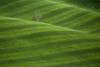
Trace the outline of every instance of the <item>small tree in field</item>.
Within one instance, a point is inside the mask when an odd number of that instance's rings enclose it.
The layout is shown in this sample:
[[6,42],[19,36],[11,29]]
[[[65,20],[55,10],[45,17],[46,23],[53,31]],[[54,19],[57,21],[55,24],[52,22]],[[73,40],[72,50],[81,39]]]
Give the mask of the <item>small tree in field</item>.
[[33,17],[31,18],[35,21],[40,21],[42,17],[40,13],[41,12],[35,11]]

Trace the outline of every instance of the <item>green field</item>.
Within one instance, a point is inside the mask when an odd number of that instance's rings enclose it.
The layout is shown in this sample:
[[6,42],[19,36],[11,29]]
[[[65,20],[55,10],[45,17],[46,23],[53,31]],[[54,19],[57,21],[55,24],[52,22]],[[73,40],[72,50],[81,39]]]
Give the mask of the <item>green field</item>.
[[100,67],[100,1],[98,0],[1,0],[0,3],[0,67]]

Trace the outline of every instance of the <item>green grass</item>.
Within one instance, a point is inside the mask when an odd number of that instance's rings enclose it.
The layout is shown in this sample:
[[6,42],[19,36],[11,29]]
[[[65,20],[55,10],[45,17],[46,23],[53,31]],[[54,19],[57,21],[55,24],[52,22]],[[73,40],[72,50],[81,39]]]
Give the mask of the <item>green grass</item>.
[[[99,37],[100,31],[100,7],[99,9],[100,1],[98,0],[89,0],[85,1],[81,0],[2,0],[0,3],[0,67],[100,67],[100,35]],[[42,17],[37,21],[36,15]],[[36,19],[33,20],[32,16],[36,17]]]

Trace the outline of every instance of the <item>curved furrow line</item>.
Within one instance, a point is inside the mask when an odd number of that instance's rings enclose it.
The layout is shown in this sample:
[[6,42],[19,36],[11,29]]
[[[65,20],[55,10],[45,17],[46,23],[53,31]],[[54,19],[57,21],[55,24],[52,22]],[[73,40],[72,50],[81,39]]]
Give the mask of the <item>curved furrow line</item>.
[[[1,39],[2,42],[2,39],[4,43],[1,42],[1,44],[0,48],[1,47],[3,48],[6,47],[4,48],[12,47],[10,48],[14,47],[17,47],[17,45],[15,46],[16,45],[12,46],[11,47],[11,43],[9,43],[10,40],[13,44],[17,42],[20,42],[21,44],[19,44],[18,48],[20,46],[21,47],[22,44],[23,47],[22,43],[23,44],[24,39],[26,42],[26,48],[27,48],[29,47],[27,46],[32,47],[32,43],[32,42],[35,43],[33,46],[37,46],[35,45],[39,46],[37,47],[45,45],[49,43],[49,45],[53,43],[53,45],[54,43],[56,47],[57,44],[55,43],[59,42],[60,45],[60,42],[64,44],[68,43],[69,44],[73,44],[75,42],[75,43],[79,43],[79,45],[82,41],[83,44],[86,40],[86,44],[87,43],[91,42],[89,43],[93,42],[95,43],[95,42],[99,43],[99,40],[100,38],[92,35],[92,38],[91,36],[89,37],[88,35],[86,36],[83,35],[83,36],[81,36],[82,34],[81,33],[79,37],[79,35],[72,34],[68,33],[70,34],[64,33],[62,33],[58,34],[60,33],[54,34],[53,34],[53,32],[51,33],[49,31],[48,33],[44,32],[43,34],[45,35],[41,35],[42,33],[41,34],[35,33],[39,35],[32,34],[32,35],[25,36],[27,35],[19,37],[12,40],[12,38],[10,39],[11,38]],[[5,43],[8,43],[9,45],[10,46],[7,45]],[[27,43],[30,43],[30,45],[27,45]],[[73,43],[69,43],[72,41]],[[3,45],[2,44],[4,44],[6,45]],[[54,33],[55,32],[56,32],[55,30]],[[50,35],[52,34],[54,35]],[[78,41],[79,39],[80,41]],[[24,46],[25,47],[25,43]],[[31,38],[32,37],[34,38]],[[39,38],[40,37],[42,38]],[[3,46],[5,46],[3,47],[2,46]]]
[[31,1],[23,0],[19,0],[12,2],[8,2],[8,4],[4,4],[3,6],[0,6],[0,9],[4,10],[2,9],[7,9],[14,6],[14,7],[18,6],[17,9],[20,5],[22,8],[22,4],[24,7],[25,3],[27,5],[33,3],[34,3],[33,6],[34,4],[37,5],[35,3],[41,2],[42,1],[30,0]]
[[[59,21],[57,25],[62,25],[60,26],[66,27],[70,24],[74,24],[69,21],[72,21],[73,18],[73,20],[77,18],[75,17],[79,18],[81,14],[81,16],[83,16],[87,13],[88,14],[87,12],[83,12],[79,11],[81,12],[77,11],[77,14],[76,12],[71,15],[69,15],[69,16],[64,18],[64,19]],[[76,23],[75,21],[74,23]]]
[[[3,50],[5,56],[5,52],[9,53],[11,56],[11,53],[18,52],[21,56],[20,52],[24,52],[27,53],[25,52],[29,53],[27,52],[31,53],[29,52],[33,53],[31,52],[32,50],[36,51],[37,54],[39,50],[39,54],[40,53],[44,51],[46,52],[46,50],[48,54],[48,49],[50,52],[50,50],[55,52],[55,51],[59,52],[63,50],[64,48],[64,51],[71,51],[82,50],[95,48],[99,48],[99,43],[100,43],[98,39],[98,41],[94,41],[94,39],[90,41],[88,40],[89,41],[85,40],[87,41],[83,40],[81,41],[75,40],[71,40],[66,42],[66,39],[65,41],[61,41],[57,42],[59,41],[51,42],[53,41],[48,41],[48,43],[43,43],[39,42],[42,44],[39,44],[39,45],[36,43],[34,43],[34,40],[33,43],[36,44],[38,45],[36,45],[34,45],[31,43],[32,41],[29,41],[30,43],[31,44],[27,46],[27,42],[25,47],[25,44],[23,47],[23,44],[21,48],[20,44],[21,46],[21,42],[18,47],[18,45],[15,45],[10,47],[10,46],[12,44],[8,43],[8,46],[9,44],[8,49],[6,44],[5,46],[3,44],[3,47],[1,45],[1,50]],[[54,44],[56,45],[51,45],[50,47],[50,44]],[[94,45],[95,43],[95,47]],[[5,49],[4,47],[5,47],[6,47]],[[93,41],[95,42],[92,42]],[[74,43],[71,43],[72,42]],[[62,44],[64,45],[61,45]],[[78,44],[80,45],[77,45]],[[85,45],[86,44],[88,45]],[[56,48],[57,47],[59,48]],[[83,48],[80,48],[81,47]]]
[[[90,14],[85,15],[81,17],[78,19],[78,18],[74,21],[73,19],[73,22],[72,20],[73,24],[70,24],[69,27],[76,27],[81,25],[79,24],[86,23],[88,21],[89,21],[97,17],[99,17],[99,16],[94,14],[93,16],[90,12]],[[74,24],[74,22],[78,22],[76,23]],[[86,18],[88,19],[85,19]],[[80,21],[82,22],[79,22]]]
[[[46,20],[53,19],[52,17],[54,17],[55,19],[56,15],[59,16],[59,13],[61,13],[61,14],[64,13],[65,11],[68,11],[71,10],[71,8],[62,8],[62,9],[58,9],[59,10],[51,11],[50,13],[46,14],[43,15],[44,19],[42,19],[45,22]],[[51,16],[53,16],[51,17]],[[49,18],[49,19],[48,18]]]
[[[67,24],[70,24],[70,22],[69,22],[71,20],[71,18],[74,19],[76,15],[78,17],[79,15],[84,15],[85,13],[81,11],[78,11],[76,10],[78,12],[74,12],[72,11],[72,13],[68,13],[68,14],[66,14],[67,16],[64,16],[63,19],[60,19],[58,21],[55,21],[55,22],[57,25],[61,25],[61,26],[65,27],[64,25],[66,24],[67,25]],[[66,27],[68,27],[66,26]]]
[[[33,3],[34,2],[28,3],[19,7],[16,7],[18,11],[13,12],[11,15],[16,15],[20,13],[20,14],[24,12],[25,11],[31,11],[29,10],[34,9],[44,5],[46,5],[48,4],[41,1],[37,2]],[[42,3],[43,3],[43,4],[42,5]],[[31,8],[31,6],[32,6],[32,7]],[[15,8],[15,10],[16,10],[16,9]],[[9,14],[10,14],[10,13],[9,12]]]
[[[100,16],[96,17],[82,24],[80,24],[80,26],[74,28],[79,29],[85,30],[87,27],[87,31],[88,30],[92,31],[90,30],[95,29],[94,27],[98,25],[100,25],[99,23],[100,19]],[[99,29],[99,28],[98,27],[98,29]]]
[[[35,31],[36,34],[36,30],[37,32],[43,32],[43,31],[76,31],[76,32],[82,32],[82,31],[78,31],[73,29],[68,29],[68,28],[60,27],[60,26],[55,26],[55,25],[47,24],[47,23],[40,23],[40,22],[38,22],[36,23],[36,22],[35,23],[33,22],[33,24],[31,23],[33,25],[33,27],[32,26],[27,28],[27,27],[23,28],[23,29],[17,30],[17,29],[16,30],[8,30],[3,32],[1,31],[0,34],[2,35],[0,36],[1,38],[5,38],[6,37],[7,38],[7,37],[14,37],[15,35],[18,35],[18,36],[22,34],[22,35],[29,34],[29,33],[32,33],[32,31]],[[13,18],[8,18],[9,20]],[[37,25],[37,26],[34,27],[34,25]],[[6,34],[9,34],[9,36],[7,35]],[[19,19],[18,20],[16,19],[17,22]],[[26,21],[26,24],[28,21]],[[38,26],[38,24],[40,25]],[[41,27],[39,27],[41,25]],[[44,26],[44,25],[46,25]],[[14,31],[12,32],[12,31]],[[31,31],[29,32],[29,31]],[[14,34],[14,33],[16,33]],[[6,18],[6,17],[5,17]],[[4,22],[4,21],[3,21]],[[39,23],[40,23],[40,24]],[[33,25],[34,24],[34,25]],[[27,31],[27,32],[26,31]],[[26,32],[26,33],[25,32]],[[84,32],[83,32],[84,33]],[[6,33],[6,34],[5,34]],[[14,35],[14,36],[13,35]]]
[[48,14],[48,13],[56,10],[59,9],[66,8],[64,7],[63,7],[58,4],[54,4],[53,6],[52,4],[52,8],[50,5],[48,9],[48,7],[41,9],[38,10],[41,12],[43,12],[43,16],[44,14]]
[[[100,27],[99,27],[100,26],[100,23],[94,25],[86,26],[86,28],[83,28],[84,31],[88,31],[89,33],[99,33],[100,32]],[[85,26],[84,27],[85,27]]]
[[[60,9],[64,8],[62,7],[57,6],[59,5],[52,5],[51,7],[49,4],[47,8],[47,6],[43,8],[34,10],[37,11],[38,14],[38,11],[41,15],[40,16],[42,15],[42,19],[44,19],[43,16],[44,14],[48,14],[50,12]],[[26,16],[26,20],[29,15],[29,19],[31,15],[32,17],[34,14],[32,10],[30,13],[26,12],[26,14],[22,15],[21,18],[25,18]],[[28,14],[27,15],[27,13],[28,13]]]
[[24,4],[22,0],[22,2],[18,2],[18,3],[12,5],[0,10],[1,11],[1,15],[3,15],[2,13],[3,11],[4,15],[7,15],[8,15],[19,10],[17,9],[23,6],[29,4],[27,3],[32,3],[29,1],[26,2],[26,0]]
[[[94,59],[92,60],[85,61],[79,62],[81,61],[78,62],[66,64],[67,63],[59,64],[58,64],[46,66],[44,67],[65,67],[66,66],[71,67],[75,66],[80,67],[99,67],[100,65],[99,64],[100,60],[98,59]],[[88,65],[87,66],[87,64],[88,64]]]
[[[23,39],[23,40],[20,39],[19,40],[12,40],[12,41],[8,41],[8,45],[2,45],[4,44],[7,43],[7,41],[5,41],[5,43],[3,43],[1,42],[1,46],[0,47],[1,49],[4,49],[4,50],[9,51],[9,48],[11,50],[12,49],[12,50],[17,50],[18,49],[19,50],[25,49],[26,50],[26,49],[30,49],[30,48],[37,48],[38,49],[40,47],[40,49],[43,47],[43,48],[46,47],[46,49],[51,47],[61,47],[62,46],[63,47],[63,46],[74,46],[75,45],[75,46],[85,46],[84,44],[86,44],[87,43],[88,45],[86,45],[86,46],[89,46],[89,45],[92,46],[92,44],[95,44],[95,48],[97,46],[99,47],[99,45],[98,45],[100,43],[98,39],[92,39],[89,41],[89,39],[77,39],[76,40],[73,38],[69,40],[69,39],[59,39],[58,40],[56,39],[56,40],[46,40],[47,42],[44,41],[46,38],[42,40],[40,39],[35,40],[35,38],[29,40],[28,39]],[[23,44],[23,40],[25,40],[26,42],[25,42],[26,44],[25,45],[22,45]],[[20,42],[20,43],[18,43],[18,45],[15,44],[16,42]],[[27,43],[30,43],[30,45],[27,45]],[[14,46],[11,46],[11,44],[14,44]],[[50,45],[50,44],[55,44],[55,45]],[[9,42],[12,42],[12,43],[9,43]],[[32,44],[32,41],[34,44]],[[73,42],[73,43],[70,43],[70,42]],[[76,44],[79,44],[79,45],[76,45]],[[52,39],[54,39],[53,37]],[[80,40],[79,42],[78,40]],[[37,42],[39,42],[38,44]],[[47,38],[50,39],[50,38]],[[63,44],[63,45],[60,45]],[[83,40],[81,41],[81,40]],[[66,44],[66,43],[68,43]],[[81,42],[82,42],[82,43]],[[41,43],[41,44],[40,43]],[[81,43],[81,44],[80,43]],[[81,45],[82,44],[82,45]],[[91,44],[91,45],[90,44]],[[9,45],[9,46],[8,46]],[[49,46],[49,47],[48,47]]]
[[[74,52],[73,53],[77,54],[75,55],[80,55],[76,52],[80,51],[79,52],[83,51],[81,52],[84,52],[82,55],[83,57],[85,54],[84,53],[87,53],[85,51],[86,49],[88,54],[87,55],[90,54],[91,56],[91,53],[88,53],[88,50],[90,50],[94,53],[92,54],[98,53],[99,55],[99,47],[98,46],[94,47],[96,46],[90,46],[92,47],[86,46],[83,47],[85,48],[80,48],[81,46],[77,48],[78,45],[77,44],[75,48],[75,45],[71,46],[65,46],[67,45],[59,47],[58,48],[52,47],[47,49],[46,47],[45,49],[45,46],[41,48],[41,47],[36,48],[38,47],[35,47],[31,48],[33,47],[27,48],[22,47],[24,48],[22,49],[18,48],[20,49],[14,49],[10,50],[6,51],[8,50],[3,50],[2,48],[1,52],[2,51],[1,55],[2,54],[0,57],[3,58],[0,60],[5,60],[3,59],[7,60],[8,59],[19,58],[23,56],[25,57],[30,56],[34,57],[45,56],[46,57],[48,55],[54,56],[51,54],[56,54],[65,52],[66,54]],[[93,49],[98,49],[96,51]],[[90,45],[91,45],[91,43],[89,44]],[[97,43],[93,43],[94,44],[95,44]],[[66,50],[67,49],[69,50]],[[98,44],[99,45],[98,43],[97,46]]]
[[[100,33],[100,28],[99,27],[100,25],[95,26],[96,27],[96,29],[94,29],[94,30],[90,31],[90,33]],[[98,26],[98,27],[97,27]]]
[[[61,18],[63,19],[67,14],[68,15],[69,15],[75,12],[77,10],[73,9],[70,9],[65,12],[59,14],[53,17],[45,19],[45,22],[50,22],[55,23],[60,20],[62,20],[57,18]],[[59,20],[56,20],[57,19]],[[63,17],[63,18],[62,18],[62,17]]]
[[[17,16],[15,15],[19,14],[17,15],[22,14],[27,14],[24,12],[31,12],[32,11],[33,12],[38,10],[36,9],[41,9],[48,6],[47,5],[49,6],[52,5],[53,7],[53,4],[50,4],[46,2],[40,1],[39,2],[33,3],[33,2],[30,4],[23,6],[20,8],[19,7],[20,11],[17,11],[12,14],[13,15]],[[34,7],[31,7],[32,6]]]
[[[81,58],[81,59],[78,59],[78,57],[69,56],[69,58],[67,58],[65,57],[63,58],[61,57],[61,58],[55,58],[55,59],[43,60],[41,61],[41,60],[36,60],[34,61],[34,59],[29,59],[29,56],[28,59],[23,59],[23,60],[17,61],[17,60],[16,61],[12,60],[12,62],[11,61],[10,62],[9,61],[4,61],[5,64],[10,64],[11,63],[17,62],[17,64],[20,64],[20,63],[23,64],[23,63],[26,63],[26,64],[30,62],[32,62],[33,65],[39,65],[42,66],[42,65],[45,66],[45,65],[55,65],[55,64],[62,64],[62,63],[66,63],[66,64],[73,63],[77,62],[78,63],[80,61],[80,62],[86,61],[86,60],[89,61],[90,60],[100,59],[97,55],[93,55],[93,56],[86,57],[85,59],[84,58],[83,59]],[[2,63],[2,64],[4,64]],[[40,64],[41,64],[41,65]]]
[[[99,47],[98,46],[94,47],[93,44],[90,48],[90,46],[83,46],[85,48],[79,48],[81,47],[83,47],[79,45],[74,46],[76,45],[69,46],[65,45],[66,46],[59,47],[57,48],[53,46],[54,47],[48,48],[50,47],[45,48],[45,46],[41,48],[42,47],[36,47],[24,48],[23,46],[23,49],[19,49],[21,48],[17,49],[9,50],[8,51],[4,49],[1,50],[2,51],[3,50],[2,55],[0,56],[2,59],[0,60],[6,60],[15,58],[26,57],[31,56],[37,58],[35,57],[39,58],[37,57],[43,57],[41,56],[45,57],[50,56],[55,57],[52,55],[58,56],[55,54],[59,54],[58,57],[59,55],[66,56],[64,55],[63,54],[63,53],[67,55],[73,56],[77,56],[77,55],[81,56],[94,54],[95,56],[96,53],[99,54]],[[78,47],[76,46],[80,46]],[[67,49],[69,50],[66,50]],[[42,53],[43,52],[45,53]]]
[[[84,12],[82,14],[81,13],[77,16],[77,14],[76,15],[77,17],[72,16],[73,17],[73,20],[70,20],[68,21],[69,23],[66,23],[64,24],[65,27],[67,25],[68,27],[70,27],[70,25],[74,25],[75,24],[81,23],[81,21],[83,18],[85,20],[84,18],[89,17],[89,16],[92,16],[91,13],[88,13],[86,12],[85,14]],[[84,22],[83,20],[82,22]],[[70,18],[69,18],[70,19]],[[83,23],[82,23],[83,24]]]
[[[60,0],[60,1],[57,1],[57,0],[45,0],[52,3],[56,3],[56,4],[63,4],[63,6],[66,6],[66,7],[73,7],[77,9],[79,9],[84,11],[89,11],[90,12],[96,13],[100,15],[100,12],[99,11],[95,11],[96,9],[95,10],[89,9],[89,8],[86,8],[79,5],[77,5],[80,4],[79,2],[81,2],[81,4],[83,4],[82,1],[75,1],[73,0],[74,1],[70,0],[70,3],[69,0],[67,0],[66,1],[64,0],[62,1]],[[91,2],[91,1],[88,1],[86,4],[84,4],[84,6],[87,6],[88,2]],[[93,3],[91,4],[93,8],[94,5]],[[83,1],[83,2],[86,2],[86,1]],[[100,3],[100,2],[97,2],[97,3]],[[75,2],[77,2],[77,4]],[[99,10],[99,8],[98,9]],[[93,1],[92,1],[93,2]]]
[[[86,14],[80,17],[79,15],[79,18],[67,21],[69,22],[69,26],[68,23],[62,24],[60,25],[66,26],[71,28],[71,27],[75,29],[77,29],[78,25],[81,24],[82,26],[82,24],[87,22],[87,21],[91,20],[96,17],[97,17],[97,15],[95,16],[90,14],[90,16],[89,18],[89,14]],[[90,31],[86,28],[84,29],[87,29],[83,31]],[[87,18],[86,17],[90,19],[85,19],[83,18]],[[77,25],[75,27],[72,25]],[[80,21],[83,20],[82,22]],[[71,25],[71,23],[72,23],[72,24]],[[88,27],[89,29],[89,26]]]
[[12,1],[8,2],[5,4],[1,6],[0,5],[0,10],[2,9],[9,8],[7,7],[12,6],[18,3],[25,1],[26,0],[19,0],[21,1],[18,0],[16,1]]
[[[0,56],[1,59],[0,59],[0,61],[18,60],[17,59],[20,60],[20,59],[23,59],[24,58],[27,59],[27,57],[30,57],[30,60],[31,58],[35,58],[33,59],[34,60],[34,59],[38,59],[39,60],[39,57],[40,59],[44,58],[44,59],[48,59],[49,60],[49,59],[59,58],[59,57],[66,57],[66,58],[72,56],[72,57],[79,57],[81,59],[81,58],[86,58],[86,57],[88,58],[90,56],[96,55],[99,56],[99,51],[100,49],[98,48],[81,49],[81,50],[75,50],[75,51],[71,51],[70,49],[69,51],[63,50],[61,49],[61,51],[59,52],[54,50],[48,50],[45,53],[41,53],[42,51],[45,51],[41,49],[37,51],[32,50],[32,51],[29,52],[29,51],[26,51],[26,52],[24,51],[23,52],[15,52],[15,53],[10,53],[10,54],[7,54],[7,53],[6,54],[2,54],[2,56]],[[56,49],[56,50],[59,50],[59,49]],[[41,50],[41,52],[40,51]],[[48,58],[50,58],[48,59]],[[33,51],[33,52],[32,51]],[[33,53],[34,52],[34,53]]]

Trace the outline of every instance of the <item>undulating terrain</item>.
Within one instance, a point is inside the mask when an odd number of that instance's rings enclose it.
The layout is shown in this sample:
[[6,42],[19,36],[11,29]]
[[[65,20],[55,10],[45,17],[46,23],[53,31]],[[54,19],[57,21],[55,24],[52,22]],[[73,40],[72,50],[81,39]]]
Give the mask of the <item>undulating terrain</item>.
[[100,0],[0,0],[0,67],[100,67]]

